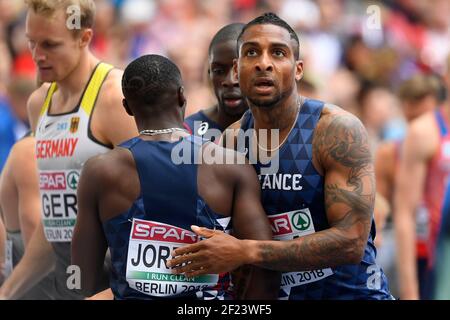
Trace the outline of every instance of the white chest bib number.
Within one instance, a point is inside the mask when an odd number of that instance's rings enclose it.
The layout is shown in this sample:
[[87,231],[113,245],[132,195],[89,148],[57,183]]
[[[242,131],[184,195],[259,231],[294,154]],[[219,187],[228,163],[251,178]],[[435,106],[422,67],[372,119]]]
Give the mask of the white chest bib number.
[[[269,216],[268,217],[271,223],[272,229],[274,235],[273,239],[283,241],[290,240],[310,234],[315,233],[314,225],[311,214],[308,208],[297,210]],[[290,272],[282,274],[281,289],[289,296],[291,288],[318,281],[327,277],[333,274],[332,268],[330,268],[308,271]],[[280,298],[284,296],[281,294]]]
[[76,192],[79,176],[79,170],[62,170],[58,171],[40,171],[40,185],[42,209],[42,215],[44,230],[46,237],[49,242],[71,242],[77,215],[77,197]]
[[171,251],[181,246],[197,242],[200,239],[195,234],[187,230],[161,223],[137,219],[133,219],[133,223],[129,243],[127,261],[126,279],[130,287],[144,294],[159,297],[173,296],[192,292],[196,292],[216,286],[219,278],[218,275],[205,275],[193,278],[187,278],[183,275],[178,275],[172,274],[171,269],[167,268],[166,263],[170,256]]

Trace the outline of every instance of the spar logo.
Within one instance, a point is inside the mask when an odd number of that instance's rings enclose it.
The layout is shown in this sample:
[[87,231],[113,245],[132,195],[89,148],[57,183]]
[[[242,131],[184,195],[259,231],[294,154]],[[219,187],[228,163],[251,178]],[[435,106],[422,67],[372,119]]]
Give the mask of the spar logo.
[[292,226],[296,229],[300,231],[304,231],[308,229],[310,227],[311,223],[311,218],[307,213],[300,211],[296,211],[292,216],[291,220]]
[[133,227],[131,236],[131,240],[139,240],[156,241],[176,243],[191,244],[196,242],[200,239],[196,234],[190,231],[177,227],[170,225],[149,221],[137,219],[133,219]]
[[79,177],[79,173],[76,171],[72,171],[67,174],[67,184],[72,190],[76,190],[77,188]]
[[63,172],[46,172],[44,173],[40,173],[39,179],[40,187],[41,190],[66,190],[66,180],[65,173]]
[[292,233],[292,229],[290,221],[289,216],[288,214],[278,214],[280,215],[270,216],[268,217],[271,224],[273,235],[278,236]]
[[292,234],[303,234],[310,233],[313,229],[312,219],[308,209],[303,209],[301,210],[297,210],[275,215],[268,216],[272,229],[274,236],[282,236]]

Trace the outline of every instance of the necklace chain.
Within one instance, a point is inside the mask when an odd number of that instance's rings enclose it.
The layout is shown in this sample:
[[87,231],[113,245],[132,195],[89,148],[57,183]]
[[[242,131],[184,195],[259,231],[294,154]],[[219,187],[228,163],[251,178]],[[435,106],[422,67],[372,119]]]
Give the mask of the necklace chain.
[[297,105],[296,117],[293,123],[290,128],[288,133],[281,143],[279,143],[277,147],[273,149],[268,149],[260,145],[256,134],[256,130],[254,130],[254,135],[258,148],[264,151],[272,153],[273,152],[277,151],[286,141],[289,136],[290,133],[294,127],[298,119],[299,113],[300,108],[302,104],[300,100]]
[[140,131],[139,134],[142,135],[152,136],[156,135],[172,133],[178,131],[187,132],[187,130],[182,128],[167,128],[163,129],[148,129]]

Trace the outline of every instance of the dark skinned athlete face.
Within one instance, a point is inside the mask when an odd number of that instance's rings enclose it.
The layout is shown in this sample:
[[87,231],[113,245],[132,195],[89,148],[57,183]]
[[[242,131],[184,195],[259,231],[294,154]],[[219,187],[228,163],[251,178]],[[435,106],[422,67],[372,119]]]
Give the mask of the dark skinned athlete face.
[[237,116],[243,114],[248,108],[247,104],[241,93],[237,79],[232,75],[233,60],[237,58],[237,42],[234,40],[230,40],[225,42],[219,43],[213,46],[209,58],[209,75],[213,85],[215,94],[219,104],[219,108],[223,110],[228,116]]
[[239,57],[235,71],[238,75],[242,93],[249,101],[249,102],[257,107],[273,107],[290,95],[296,88],[295,84],[296,80],[300,80],[302,73],[302,63],[295,59],[293,47],[296,43],[290,37],[289,32],[285,29],[276,25],[266,24],[261,25],[254,25],[250,27],[244,32],[239,50]]

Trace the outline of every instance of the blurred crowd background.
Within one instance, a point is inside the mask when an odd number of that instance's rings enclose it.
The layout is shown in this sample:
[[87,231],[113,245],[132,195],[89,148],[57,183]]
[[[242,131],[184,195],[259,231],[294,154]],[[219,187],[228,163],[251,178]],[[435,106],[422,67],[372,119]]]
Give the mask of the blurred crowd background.
[[[446,93],[441,78],[446,69],[447,57],[450,52],[450,0],[396,0],[374,1],[346,0],[96,0],[97,15],[92,49],[99,58],[122,68],[133,59],[143,54],[154,53],[162,54],[173,60],[180,68],[184,78],[188,102],[187,115],[214,104],[214,97],[207,79],[208,46],[213,35],[223,26],[232,22],[246,22],[264,12],[271,11],[276,13],[297,30],[300,40],[300,53],[304,61],[305,75],[300,84],[300,92],[306,96],[316,98],[339,105],[360,117],[369,132],[374,153],[380,141],[398,139],[404,135],[406,122],[401,106],[401,98],[407,98],[412,91],[431,91],[429,84],[411,83],[413,90],[401,88],[402,83],[419,73],[429,76],[438,103],[444,101]],[[0,0],[0,170],[11,146],[27,129],[26,100],[36,86],[35,68],[29,51],[24,27],[25,17],[23,0]]]

